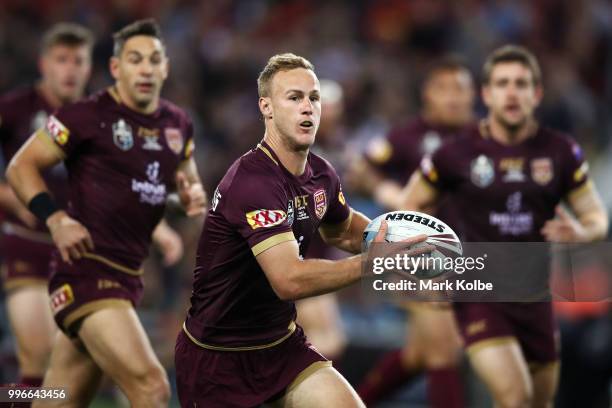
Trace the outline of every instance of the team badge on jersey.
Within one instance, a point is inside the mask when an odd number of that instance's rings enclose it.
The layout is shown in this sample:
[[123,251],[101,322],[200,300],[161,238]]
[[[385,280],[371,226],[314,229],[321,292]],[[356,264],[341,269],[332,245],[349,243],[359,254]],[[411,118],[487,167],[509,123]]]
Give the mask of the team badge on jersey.
[[54,116],[50,116],[46,123],[46,131],[51,138],[58,144],[61,146],[63,146],[68,142],[70,133],[68,129]]
[[68,306],[74,301],[74,297],[72,289],[69,284],[64,284],[59,288],[54,291],[50,296],[50,300],[52,312],[56,314]]
[[271,210],[261,209],[259,210],[252,211],[245,214],[248,223],[253,229],[264,228],[269,228],[280,224],[287,219],[287,215],[284,211],[280,210]]
[[167,144],[170,149],[177,155],[181,153],[184,143],[183,136],[178,128],[166,128],[164,132]]
[[534,182],[538,184],[543,186],[547,184],[552,180],[553,176],[553,169],[552,160],[549,158],[538,158],[531,161],[531,176]]
[[494,180],[495,175],[494,166],[493,160],[484,155],[480,154],[476,159],[472,160],[471,165],[471,179],[474,184],[479,187],[484,188],[489,186]]
[[315,212],[316,216],[320,219],[322,219],[326,212],[327,208],[327,203],[325,191],[321,189],[321,190],[316,191],[314,194]]
[[113,140],[116,146],[123,151],[130,150],[133,146],[134,142],[133,138],[132,129],[130,125],[123,119],[119,119],[117,122],[113,123],[112,127],[113,135]]

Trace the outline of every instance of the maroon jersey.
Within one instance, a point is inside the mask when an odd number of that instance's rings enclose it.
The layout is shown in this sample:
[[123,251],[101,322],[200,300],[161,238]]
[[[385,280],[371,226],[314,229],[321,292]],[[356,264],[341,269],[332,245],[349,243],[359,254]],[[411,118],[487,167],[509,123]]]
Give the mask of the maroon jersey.
[[459,229],[463,240],[470,242],[508,242],[512,241],[529,242],[544,241],[540,231],[546,221],[555,217],[555,206],[572,191],[584,185],[588,179],[588,166],[579,147],[569,136],[541,127],[530,137],[518,145],[508,146],[500,144],[488,135],[486,125],[474,130],[466,138],[444,145],[430,157],[424,158],[420,168],[426,179],[440,191],[447,192],[462,225]]
[[90,231],[95,247],[95,253],[89,256],[102,261],[109,260],[132,269],[138,269],[147,254],[152,232],[163,215],[168,192],[175,185],[174,176],[179,164],[190,157],[193,149],[192,128],[191,121],[183,111],[169,102],[162,100],[157,110],[151,114],[139,113],[122,104],[115,90],[111,88],[80,102],[63,107],[49,118],[44,129],[39,135],[43,140],[52,141],[59,148],[58,153],[64,158],[69,177],[69,215],[83,224]]
[[287,336],[295,327],[296,312],[294,302],[281,300],[277,297],[255,257],[262,252],[282,242],[298,240],[300,256],[304,256],[310,242],[321,223],[338,224],[349,218],[350,210],[344,198],[337,174],[328,162],[312,153],[308,155],[305,171],[302,176],[295,176],[284,168],[271,148],[263,141],[258,147],[245,154],[232,165],[215,191],[200,240],[196,262],[194,287],[185,328],[189,336],[203,346],[235,348],[267,345]]
[[[19,89],[0,96],[0,142],[5,164],[7,164],[15,154],[33,133],[44,125],[48,117],[54,110],[34,86]],[[66,186],[66,173],[63,165],[59,165],[44,172],[45,180],[52,194],[60,205],[64,204],[67,191]],[[11,222],[23,225],[19,219],[7,213],[8,218]],[[46,231],[46,227],[41,222],[36,228],[40,231]]]
[[421,116],[417,118],[391,130],[385,138],[376,138],[369,143],[365,153],[365,158],[382,173],[385,178],[394,180],[402,185],[406,184],[412,174],[419,166],[420,162],[424,155],[431,154],[439,148],[443,142],[448,142],[458,137],[464,131],[429,124]]

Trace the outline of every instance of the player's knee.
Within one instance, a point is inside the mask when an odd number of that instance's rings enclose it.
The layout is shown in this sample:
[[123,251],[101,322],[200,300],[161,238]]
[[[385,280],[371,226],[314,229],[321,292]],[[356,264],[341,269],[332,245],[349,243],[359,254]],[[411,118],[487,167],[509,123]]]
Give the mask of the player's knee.
[[527,408],[532,406],[533,396],[533,391],[526,387],[513,387],[515,388],[510,388],[500,393],[496,397],[496,401],[497,405],[501,408]]
[[144,395],[148,400],[160,403],[165,403],[169,401],[170,397],[170,385],[165,370],[159,365],[152,365],[151,367],[138,375],[135,379],[136,380],[131,388],[131,394],[140,400]]
[[21,366],[26,366],[31,369],[27,371],[35,371],[43,373],[47,367],[52,348],[52,340],[47,341],[43,339],[39,342],[29,342],[19,345],[17,354]]

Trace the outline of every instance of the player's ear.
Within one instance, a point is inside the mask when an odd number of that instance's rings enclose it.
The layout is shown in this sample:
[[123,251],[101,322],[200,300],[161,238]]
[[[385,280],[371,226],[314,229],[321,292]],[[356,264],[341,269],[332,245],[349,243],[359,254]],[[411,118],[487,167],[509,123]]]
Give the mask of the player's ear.
[[490,94],[490,87],[487,85],[489,84],[486,84],[482,86],[481,91],[481,97],[485,105],[488,107],[490,106],[491,95]]
[[116,80],[120,79],[119,78],[119,58],[118,58],[114,56],[110,58],[109,63],[109,69],[113,78]]
[[260,111],[265,119],[272,119],[273,110],[272,107],[271,102],[269,97],[260,97],[259,100],[259,105]]
[[537,107],[540,103],[543,97],[543,88],[541,84],[537,84],[539,85],[535,85],[535,95],[536,105]]

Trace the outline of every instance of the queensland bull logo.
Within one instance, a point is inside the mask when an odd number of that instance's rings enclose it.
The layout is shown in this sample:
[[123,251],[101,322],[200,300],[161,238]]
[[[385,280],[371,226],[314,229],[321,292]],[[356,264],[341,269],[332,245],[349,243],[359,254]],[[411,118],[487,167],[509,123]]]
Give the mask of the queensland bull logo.
[[326,212],[327,208],[327,203],[325,190],[322,189],[317,191],[314,194],[315,212],[316,216],[320,219],[322,219]]
[[287,215],[284,211],[280,210],[273,210],[261,209],[259,210],[252,211],[245,214],[247,222],[251,227],[252,229],[265,228],[269,228],[278,225],[282,223],[287,219]]

